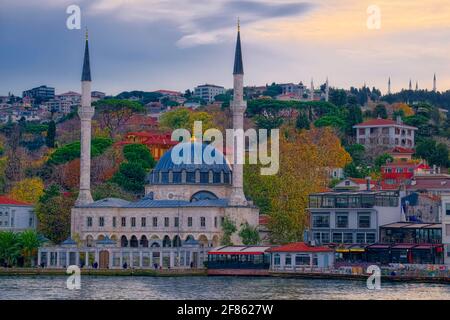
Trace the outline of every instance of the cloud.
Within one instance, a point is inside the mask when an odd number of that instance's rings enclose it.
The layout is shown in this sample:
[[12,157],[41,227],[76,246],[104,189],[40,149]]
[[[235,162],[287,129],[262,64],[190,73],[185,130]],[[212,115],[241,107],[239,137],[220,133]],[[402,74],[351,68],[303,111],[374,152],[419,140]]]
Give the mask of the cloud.
[[238,16],[243,26],[250,25],[257,22],[301,15],[311,9],[313,5],[305,1],[259,0],[246,1],[228,0],[173,0],[169,1],[159,0],[97,0],[90,5],[89,12],[94,15],[109,15],[113,14],[118,18],[129,22],[142,23],[153,23],[166,20],[176,26],[182,34],[181,38],[176,43],[181,47],[187,47],[220,42],[229,38],[235,29],[235,22]]

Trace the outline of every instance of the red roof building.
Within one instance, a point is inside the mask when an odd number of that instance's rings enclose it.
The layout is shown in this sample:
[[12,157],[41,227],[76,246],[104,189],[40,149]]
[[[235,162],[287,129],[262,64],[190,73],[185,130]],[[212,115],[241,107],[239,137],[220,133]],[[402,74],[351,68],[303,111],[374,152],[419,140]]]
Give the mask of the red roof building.
[[125,137],[123,141],[116,143],[116,146],[121,146],[129,144],[133,144],[138,143],[146,145],[149,149],[154,159],[158,161],[162,156],[165,152],[178,143],[177,141],[171,141],[171,133],[163,133],[163,134],[155,132],[129,132]]
[[403,161],[395,161],[382,166],[381,167],[381,183],[386,187],[382,189],[395,189],[402,185],[410,185],[415,175],[423,173],[429,172],[430,168],[429,166],[423,163],[419,163],[410,161],[407,162]]
[[34,206],[30,203],[29,203],[21,201],[15,200],[6,196],[2,195],[0,195],[0,205],[7,205],[24,206]]

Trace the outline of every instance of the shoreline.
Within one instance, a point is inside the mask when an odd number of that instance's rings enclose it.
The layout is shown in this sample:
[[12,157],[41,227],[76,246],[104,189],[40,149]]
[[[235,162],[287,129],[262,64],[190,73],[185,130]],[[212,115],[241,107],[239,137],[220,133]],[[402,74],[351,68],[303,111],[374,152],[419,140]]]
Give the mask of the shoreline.
[[[135,276],[158,277],[192,277],[205,276],[214,277],[218,276],[231,277],[250,277],[254,276],[261,277],[286,278],[316,279],[321,280],[335,280],[358,281],[366,281],[370,275],[319,273],[303,273],[281,272],[269,272],[266,274],[245,274],[247,275],[230,273],[224,274],[219,273],[213,274],[208,274],[208,269],[173,269],[169,270],[165,269],[161,270],[143,269],[108,269],[104,270],[94,269],[81,269],[82,276]],[[3,268],[0,271],[0,280],[2,276],[68,276],[65,269],[47,269],[25,268],[13,268],[9,269]],[[394,276],[382,275],[380,280],[391,282],[398,282],[446,284],[450,285],[450,278],[441,277]]]

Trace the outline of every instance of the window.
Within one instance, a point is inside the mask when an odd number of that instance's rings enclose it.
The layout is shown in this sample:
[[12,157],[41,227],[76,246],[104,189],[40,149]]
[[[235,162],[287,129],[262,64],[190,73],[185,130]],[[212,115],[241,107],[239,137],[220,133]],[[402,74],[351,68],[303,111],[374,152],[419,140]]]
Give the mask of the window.
[[313,217],[313,228],[329,228],[329,214],[314,214]]
[[187,172],[186,177],[186,183],[195,183],[195,172]]
[[450,236],[450,224],[446,224],[445,226],[446,232],[446,236]]
[[201,217],[200,219],[200,223],[201,227],[204,227],[202,228],[206,227],[206,218],[205,217]]
[[280,263],[280,256],[279,254],[275,254],[274,257],[274,265],[278,265],[279,267]]
[[131,219],[131,227],[136,227],[136,219],[137,218],[133,217]]
[[217,217],[214,217],[214,227],[217,228],[217,224],[218,222]]
[[113,217],[112,220],[112,224],[113,228],[116,228],[117,225],[117,221],[116,217]]
[[141,217],[141,227],[146,227],[146,218],[145,217]]
[[157,227],[158,225],[158,218],[157,217],[153,217],[152,221],[153,227]]
[[174,227],[179,227],[179,219],[180,218],[176,217],[174,219]]
[[287,254],[285,257],[285,265],[291,265],[292,263],[292,258],[290,254]]
[[99,227],[104,227],[104,217],[99,217]]
[[188,227],[192,227],[193,222],[193,218],[192,217],[188,217]]
[[164,227],[169,227],[169,219],[170,218],[166,217],[164,219]]
[[127,218],[123,217],[121,219],[121,225],[122,227],[126,227],[126,219]]
[[375,243],[376,239],[376,237],[375,233],[366,233],[366,243]]
[[365,233],[357,233],[356,236],[356,243],[365,243]]
[[446,215],[450,215],[450,203],[446,203],[445,207],[446,209]]
[[341,213],[336,216],[336,228],[348,228],[348,214],[343,214]]
[[87,217],[87,227],[92,227],[92,217]]
[[209,183],[209,172],[201,172],[200,175],[200,183]]
[[353,243],[353,233],[344,233],[343,236],[343,242],[347,244],[349,244]]
[[335,243],[342,243],[343,238],[342,233],[333,233],[332,236],[332,242]]
[[310,265],[310,256],[306,254],[297,254],[295,257],[295,265],[298,266]]
[[33,217],[30,217],[29,220],[29,227],[32,227],[33,225]]
[[362,213],[358,214],[358,228],[370,228],[371,224],[370,222],[371,218],[370,214],[365,213],[361,214]]

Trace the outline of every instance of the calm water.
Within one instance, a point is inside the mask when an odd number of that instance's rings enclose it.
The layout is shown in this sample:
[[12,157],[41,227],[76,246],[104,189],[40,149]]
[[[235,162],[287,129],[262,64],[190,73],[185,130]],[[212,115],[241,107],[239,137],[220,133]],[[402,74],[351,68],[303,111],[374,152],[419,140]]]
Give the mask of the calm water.
[[402,283],[404,284],[382,283],[382,289],[378,291],[373,291],[366,289],[364,281],[358,281],[313,280],[297,279],[234,277],[90,277],[82,277],[80,290],[73,291],[66,289],[66,277],[62,276],[20,277],[2,277],[0,279],[0,299],[186,299],[329,299],[450,299],[450,285]]

